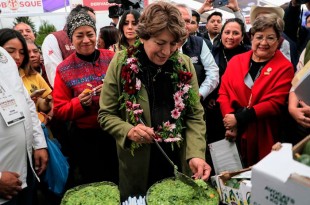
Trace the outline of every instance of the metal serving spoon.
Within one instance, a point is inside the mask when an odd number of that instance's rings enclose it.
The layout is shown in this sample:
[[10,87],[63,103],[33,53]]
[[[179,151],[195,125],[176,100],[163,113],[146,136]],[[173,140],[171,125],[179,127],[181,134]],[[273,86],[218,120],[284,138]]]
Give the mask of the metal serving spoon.
[[[157,147],[169,162],[173,167],[174,169],[174,173],[175,177],[184,183],[192,187],[197,191],[201,192],[202,191],[204,192],[203,188],[200,187],[193,179],[182,173],[178,171],[178,167],[174,163],[168,156],[166,153],[155,139],[153,137],[153,140],[155,143]],[[141,119],[139,120],[141,124],[145,125],[145,124]]]
[[193,179],[182,173],[178,171],[178,168],[168,156],[166,153],[155,139],[154,140],[154,141],[156,145],[161,152],[173,167],[174,169],[174,173],[175,177],[184,183],[195,188],[199,187],[199,186]]

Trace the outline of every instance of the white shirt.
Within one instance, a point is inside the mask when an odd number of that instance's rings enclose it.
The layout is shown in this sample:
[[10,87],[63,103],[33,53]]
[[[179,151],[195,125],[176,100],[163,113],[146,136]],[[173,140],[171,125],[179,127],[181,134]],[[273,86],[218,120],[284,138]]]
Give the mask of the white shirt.
[[[203,43],[201,53],[200,55],[201,61],[204,67],[206,77],[204,81],[202,83],[199,88],[199,94],[204,97],[202,98],[204,99],[218,86],[219,82],[219,69],[215,61],[213,56],[204,40],[203,39]],[[183,43],[185,44],[187,41],[187,40]],[[183,52],[182,49],[181,52]]]
[[284,39],[280,48],[280,50],[285,57],[291,62],[290,46],[289,42],[285,39]]
[[63,62],[62,53],[59,47],[58,42],[56,38],[53,34],[50,34],[46,36],[41,47],[47,76],[50,84],[53,88],[54,86],[54,81],[56,73],[56,69],[59,63]]
[[306,47],[302,52],[299,58],[298,65],[297,63],[296,69],[297,67],[296,73],[301,70],[304,66],[304,61],[306,49]]
[[[0,113],[0,172],[7,171],[17,172],[20,176],[20,180],[22,181],[22,188],[26,188],[27,168],[27,155],[32,170],[36,177],[32,164],[32,149],[39,149],[47,147],[41,124],[38,118],[34,102],[31,99],[19,76],[17,66],[15,62],[7,52],[0,46],[0,86],[5,87],[9,90],[16,100],[17,103],[20,107],[25,117],[25,120],[9,127],[6,124],[2,115]],[[8,201],[0,197],[0,205]]]

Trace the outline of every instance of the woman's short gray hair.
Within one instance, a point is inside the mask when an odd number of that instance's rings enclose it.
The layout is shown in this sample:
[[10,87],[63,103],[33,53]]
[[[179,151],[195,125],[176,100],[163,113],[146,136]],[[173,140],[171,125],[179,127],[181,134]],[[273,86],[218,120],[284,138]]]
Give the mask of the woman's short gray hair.
[[251,29],[251,33],[252,37],[256,32],[261,32],[269,28],[273,28],[275,32],[278,39],[279,39],[283,30],[281,24],[279,17],[278,17],[274,14],[265,14],[256,18]]
[[157,36],[166,29],[172,34],[176,42],[180,42],[185,40],[187,33],[185,26],[185,23],[177,7],[169,3],[162,1],[153,3],[146,7],[139,19],[139,23],[136,32],[139,37],[147,40],[154,36]]

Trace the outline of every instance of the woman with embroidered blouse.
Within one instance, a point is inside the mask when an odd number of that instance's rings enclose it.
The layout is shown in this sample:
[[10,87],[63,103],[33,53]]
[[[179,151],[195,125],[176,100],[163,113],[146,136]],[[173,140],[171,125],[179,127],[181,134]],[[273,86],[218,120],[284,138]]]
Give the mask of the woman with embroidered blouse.
[[57,67],[53,93],[54,103],[54,118],[66,121],[71,121],[68,144],[66,146],[69,150],[69,162],[71,170],[77,168],[81,179],[74,181],[72,185],[76,185],[94,182],[107,181],[118,182],[116,148],[114,139],[100,128],[97,119],[99,107],[99,97],[108,66],[115,52],[104,49],[96,50],[96,29],[95,22],[86,12],[80,12],[67,19],[67,33],[73,44],[76,50],[61,63]]
[[194,69],[189,57],[178,52],[176,45],[186,37],[185,23],[179,11],[176,7],[166,2],[157,2],[149,5],[144,11],[139,20],[137,31],[140,40],[126,50],[116,53],[109,67],[105,80],[105,85],[102,89],[100,101],[100,107],[98,119],[102,128],[110,133],[116,139],[119,162],[119,171],[120,175],[119,187],[123,201],[131,195],[145,195],[149,186],[161,179],[174,176],[172,167],[155,145],[154,140],[158,142],[182,171],[196,178],[209,179],[211,168],[205,161],[206,144],[205,139],[205,124],[203,118],[203,109],[199,101],[197,80]]
[[291,85],[291,81],[294,75],[294,70],[293,66],[277,48],[278,47],[281,30],[276,17],[266,15],[259,17],[255,20],[251,29],[252,49],[249,51],[235,56],[228,62],[226,70],[222,78],[218,100],[223,117],[224,126],[226,130],[225,135],[227,139],[236,140],[237,144],[240,148],[241,156],[245,166],[250,166],[256,163],[270,152],[272,145],[276,143],[281,137],[280,126],[280,120],[283,109],[287,108],[287,101],[288,95]]

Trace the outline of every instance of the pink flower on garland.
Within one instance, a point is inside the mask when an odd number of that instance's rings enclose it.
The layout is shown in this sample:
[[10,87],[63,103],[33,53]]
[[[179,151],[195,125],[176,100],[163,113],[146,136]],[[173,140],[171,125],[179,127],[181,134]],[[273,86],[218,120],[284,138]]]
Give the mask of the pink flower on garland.
[[142,89],[141,88],[141,80],[139,79],[136,80],[136,84],[135,88],[138,90]]
[[182,97],[182,93],[181,92],[177,92],[172,96],[174,97],[175,105],[178,104],[179,104],[183,101]]
[[164,129],[169,130],[171,133],[176,127],[176,126],[173,122],[172,124],[168,121],[164,123]]
[[126,105],[126,111],[128,111],[128,112],[132,110],[132,102],[130,101],[126,101],[125,107]]
[[137,64],[135,63],[137,63],[137,59],[132,57],[130,58],[128,58],[127,61],[127,65]]
[[179,136],[180,137],[170,137],[164,140],[164,142],[176,142],[181,140],[183,139]]
[[175,104],[175,107],[179,109],[181,112],[184,108],[185,110],[185,104],[183,102],[179,102],[181,103]]
[[175,119],[178,119],[180,117],[181,113],[180,111],[179,113],[179,109],[175,108],[175,109],[171,111],[171,117]]
[[186,93],[188,93],[189,90],[192,86],[188,84],[185,84],[183,88],[183,92]]
[[133,72],[138,73],[139,72],[138,68],[139,69],[137,65],[135,64],[131,64],[131,66],[130,67]]

